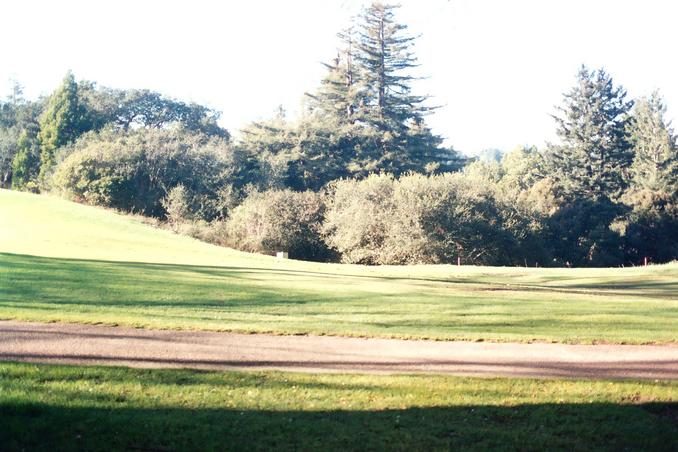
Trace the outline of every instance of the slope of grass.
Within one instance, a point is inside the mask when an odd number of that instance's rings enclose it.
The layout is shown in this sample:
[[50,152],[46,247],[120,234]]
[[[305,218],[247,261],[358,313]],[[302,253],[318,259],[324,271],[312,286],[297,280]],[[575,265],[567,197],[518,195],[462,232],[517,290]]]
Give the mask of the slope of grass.
[[675,450],[678,445],[676,382],[630,382],[486,379],[434,376],[377,376],[215,372],[55,366],[3,363],[0,367],[0,444],[1,450],[159,450],[472,450]]
[[678,264],[624,269],[543,269],[437,266],[372,267],[287,261],[216,247],[147,226],[125,216],[55,198],[0,190],[0,318],[46,321],[98,322],[160,328],[184,328],[300,334],[304,333],[450,339],[585,342],[645,343],[675,342],[678,338]]

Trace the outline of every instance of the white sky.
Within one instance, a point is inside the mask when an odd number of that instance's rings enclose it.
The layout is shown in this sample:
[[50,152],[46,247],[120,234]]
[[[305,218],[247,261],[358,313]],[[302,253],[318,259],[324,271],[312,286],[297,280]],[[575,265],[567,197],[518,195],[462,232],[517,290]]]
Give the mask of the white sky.
[[[192,100],[222,111],[222,124],[233,132],[251,121],[270,117],[280,103],[292,114],[297,111],[304,92],[314,90],[325,72],[320,62],[330,60],[336,53],[336,34],[360,8],[364,0],[299,0],[167,1],[135,0],[59,1],[16,0],[0,3],[0,93],[7,93],[10,76],[22,83],[29,99],[53,90],[70,68],[78,79],[96,80],[100,85],[122,88],[148,88],[184,100]],[[549,115],[572,85],[581,62],[593,68],[603,67],[634,96],[649,94],[653,89],[660,89],[669,107],[669,120],[678,117],[678,2],[667,0],[403,0],[397,19],[409,26],[412,34],[422,34],[415,47],[421,66],[418,74],[429,77],[417,83],[416,93],[433,95],[432,104],[444,106],[427,119],[434,130],[458,150],[471,154],[487,148],[510,149],[521,144],[541,145],[554,138],[554,124]]]

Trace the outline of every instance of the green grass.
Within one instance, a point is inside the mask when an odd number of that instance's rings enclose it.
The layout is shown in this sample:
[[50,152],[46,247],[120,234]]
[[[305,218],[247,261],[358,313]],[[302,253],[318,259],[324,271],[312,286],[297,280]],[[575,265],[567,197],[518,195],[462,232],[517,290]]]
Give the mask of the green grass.
[[0,318],[9,319],[116,324],[158,328],[175,328],[307,334],[511,341],[539,340],[565,342],[657,343],[676,342],[678,334],[678,264],[624,269],[544,269],[438,266],[374,267],[287,261],[220,248],[148,226],[128,217],[55,198],[0,190]]
[[375,376],[272,373],[203,372],[184,370],[152,370],[1,363],[0,368],[0,449],[5,450],[298,450],[488,450],[675,450],[678,445],[676,382],[630,382],[512,379],[486,379],[434,376]]

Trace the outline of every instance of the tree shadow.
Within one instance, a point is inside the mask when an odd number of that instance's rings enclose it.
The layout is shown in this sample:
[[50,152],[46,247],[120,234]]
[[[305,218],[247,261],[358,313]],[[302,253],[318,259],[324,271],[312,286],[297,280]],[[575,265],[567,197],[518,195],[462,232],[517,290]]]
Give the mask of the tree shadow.
[[673,451],[678,447],[678,404],[664,403],[629,405],[604,403],[582,404],[544,404],[505,406],[471,406],[395,409],[372,411],[323,410],[315,411],[157,408],[97,408],[2,402],[0,406],[0,444],[3,451],[134,450],[150,451],[219,450],[404,450],[624,450]]
[[666,398],[673,386],[666,382],[629,383],[456,378],[413,375],[386,377],[281,373],[219,372],[59,366],[7,363],[0,365],[0,449],[4,451],[62,451],[77,450],[100,451],[135,450],[159,451],[276,450],[623,450],[673,451],[678,445],[678,402],[643,402]]

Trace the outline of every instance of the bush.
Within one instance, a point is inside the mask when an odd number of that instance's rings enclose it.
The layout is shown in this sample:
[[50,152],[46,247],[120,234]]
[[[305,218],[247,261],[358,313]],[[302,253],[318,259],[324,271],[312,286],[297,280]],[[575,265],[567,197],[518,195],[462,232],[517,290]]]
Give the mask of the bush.
[[367,264],[378,264],[383,262],[384,248],[388,233],[388,225],[392,218],[395,207],[393,203],[393,195],[395,187],[395,179],[390,175],[372,175],[363,180],[347,179],[332,183],[329,188],[330,192],[323,228],[323,235],[328,245],[340,253],[343,262]]
[[65,151],[52,179],[53,188],[65,193],[69,197],[92,204],[110,207],[160,218],[168,215],[163,201],[173,188],[182,184],[186,206],[191,215],[207,220],[224,217],[232,201],[225,199],[225,193],[230,196],[229,185],[237,181],[237,156],[223,139],[206,137],[179,130],[142,130],[126,134],[104,132],[100,134],[89,134]]
[[171,226],[176,230],[177,225],[189,219],[190,215],[190,210],[185,187],[180,184],[171,189],[166,197],[162,201],[162,205],[166,212],[166,217]]
[[525,234],[529,220],[518,211],[498,201],[492,186],[477,178],[464,175],[448,173],[436,176],[413,174],[396,179],[388,175],[373,175],[361,181],[343,180],[332,185],[323,231],[327,243],[339,252],[345,262],[368,264],[397,264],[454,263],[459,257],[465,264],[503,264],[522,263],[522,256],[516,252],[520,242]]
[[287,251],[291,258],[308,260],[325,261],[331,258],[332,254],[321,238],[319,231],[322,223],[325,207],[320,195],[312,192],[296,192],[288,190],[255,192],[247,197],[242,204],[235,208],[227,222],[223,226],[223,233],[226,237],[226,244],[245,251],[271,254],[280,251]]

